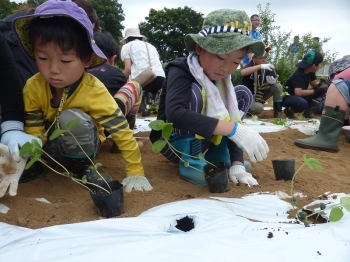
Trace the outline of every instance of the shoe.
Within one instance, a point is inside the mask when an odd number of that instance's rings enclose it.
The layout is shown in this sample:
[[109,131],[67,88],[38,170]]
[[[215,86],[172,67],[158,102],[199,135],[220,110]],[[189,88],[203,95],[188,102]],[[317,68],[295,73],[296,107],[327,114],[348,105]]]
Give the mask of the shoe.
[[316,135],[312,137],[305,139],[297,139],[294,143],[295,145],[303,148],[310,149],[325,151],[330,152],[335,152],[339,151],[338,144],[338,137],[340,133],[342,128],[345,115],[345,111],[340,111],[339,108],[332,108],[327,106],[323,109],[325,109],[325,114],[321,116],[320,124],[319,129]]
[[275,102],[274,100],[273,104],[274,116],[274,118],[276,118],[280,119],[282,116],[282,102]]
[[287,107],[284,109],[284,113],[286,117],[290,119],[294,119],[295,118],[294,113],[294,112],[291,107]]
[[314,113],[319,104],[319,103],[313,100],[312,100],[305,111],[304,110],[303,116],[306,118],[313,118],[315,117]]

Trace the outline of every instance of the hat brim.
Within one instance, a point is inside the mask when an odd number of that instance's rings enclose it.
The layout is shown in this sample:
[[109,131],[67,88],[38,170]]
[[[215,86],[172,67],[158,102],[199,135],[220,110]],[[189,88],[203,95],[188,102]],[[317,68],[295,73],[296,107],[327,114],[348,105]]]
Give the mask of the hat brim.
[[248,36],[238,33],[231,33],[221,33],[209,35],[205,37],[198,34],[189,34],[185,36],[185,43],[186,47],[189,52],[195,52],[195,47],[196,43],[207,51],[214,54],[227,54],[240,49],[247,47],[246,53],[253,53],[258,56],[262,56],[265,52],[265,45],[262,41],[254,39]]
[[311,65],[308,64],[302,61],[301,61],[298,63],[298,67],[304,69],[311,66]]
[[129,37],[140,37],[141,38],[142,36],[142,40],[145,41],[147,40],[147,37],[143,35],[129,35],[127,36],[119,42],[124,45],[125,43],[126,45],[126,39]]
[[83,26],[87,34],[87,39],[90,43],[92,49],[94,53],[94,57],[89,68],[100,66],[106,62],[106,58],[102,51],[98,47],[95,42],[93,38],[91,40],[88,32],[87,32],[85,28],[80,21],[69,15],[53,13],[54,14],[35,14],[16,18],[13,22],[13,30],[19,41],[21,47],[28,56],[35,61],[34,50],[33,46],[29,39],[29,34],[28,32],[29,26],[33,19],[37,17],[43,18],[47,17],[60,16],[65,16],[75,20],[82,26]]

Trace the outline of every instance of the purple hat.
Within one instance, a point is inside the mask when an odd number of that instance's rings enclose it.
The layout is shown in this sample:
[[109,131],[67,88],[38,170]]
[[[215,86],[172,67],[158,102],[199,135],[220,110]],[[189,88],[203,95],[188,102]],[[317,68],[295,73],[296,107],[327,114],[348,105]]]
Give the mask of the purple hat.
[[66,16],[76,21],[84,27],[87,33],[88,38],[93,51],[95,55],[90,66],[90,68],[98,66],[106,62],[106,58],[102,51],[97,46],[93,37],[93,30],[91,22],[88,17],[85,11],[81,8],[77,6],[74,2],[70,1],[52,0],[48,0],[43,3],[36,8],[35,13],[31,15],[23,16],[14,19],[13,24],[13,29],[18,39],[21,46],[27,55],[35,61],[33,47],[29,40],[28,28],[32,20],[37,17],[42,18],[48,18],[54,16]]

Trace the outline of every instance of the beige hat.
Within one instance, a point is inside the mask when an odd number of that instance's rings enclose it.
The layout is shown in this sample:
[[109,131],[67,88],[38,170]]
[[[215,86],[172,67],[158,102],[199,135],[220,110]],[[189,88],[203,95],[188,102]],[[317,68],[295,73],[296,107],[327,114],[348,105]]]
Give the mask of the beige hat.
[[125,32],[125,36],[123,40],[120,41],[121,44],[125,44],[126,43],[126,39],[129,37],[140,37],[141,39],[141,36],[143,41],[145,41],[147,38],[143,35],[141,35],[139,29],[137,28],[127,28]]

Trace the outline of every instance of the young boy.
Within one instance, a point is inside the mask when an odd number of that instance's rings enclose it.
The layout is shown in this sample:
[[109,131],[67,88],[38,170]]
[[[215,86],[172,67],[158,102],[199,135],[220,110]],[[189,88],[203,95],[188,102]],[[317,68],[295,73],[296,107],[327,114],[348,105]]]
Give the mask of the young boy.
[[105,62],[106,58],[96,44],[93,38],[92,25],[83,9],[79,8],[74,2],[49,0],[38,6],[34,14],[15,19],[13,26],[22,47],[29,56],[37,62],[39,72],[28,80],[24,89],[25,118],[26,122],[25,132],[41,138],[44,144],[43,149],[55,159],[65,165],[73,167],[72,171],[79,177],[90,163],[72,137],[68,133],[52,141],[47,139],[54,129],[60,127],[64,129],[69,121],[79,119],[79,123],[71,129],[82,148],[90,157],[94,158],[101,144],[105,139],[104,130],[108,131],[120,149],[126,164],[126,178],[122,181],[129,193],[133,188],[137,190],[151,190],[152,187],[144,175],[144,171],[141,161],[141,155],[135,139],[118,105],[102,83],[95,77],[85,72],[86,68],[98,66]]
[[[284,97],[282,104],[285,108],[284,112],[287,118],[294,118],[294,113],[303,112],[304,110],[303,116],[306,118],[314,118],[314,112],[317,107],[319,102],[328,90],[325,88],[319,88],[319,83],[316,79],[315,73],[320,67],[323,60],[323,56],[319,53],[312,50],[309,50],[304,56],[302,60],[298,64],[298,69],[287,79],[286,84],[288,88],[289,95]],[[310,84],[313,89],[308,89]]]
[[258,115],[264,111],[264,105],[266,100],[273,96],[273,100],[274,118],[281,118],[282,104],[282,94],[283,88],[281,84],[276,81],[277,80],[273,65],[268,63],[268,58],[271,47],[266,47],[264,55],[260,57],[254,54],[251,61],[244,67],[241,72],[242,80],[243,85],[249,88],[255,98],[249,110],[250,113],[254,115]]
[[[253,162],[260,161],[266,158],[269,149],[264,139],[255,131],[240,124],[242,114],[239,113],[239,103],[245,103],[241,111],[247,111],[251,103],[251,94],[247,88],[241,86],[234,88],[231,81],[231,75],[237,68],[246,53],[254,53],[258,55],[263,55],[265,47],[263,43],[249,37],[250,23],[249,18],[245,12],[231,9],[221,9],[212,12],[204,19],[203,28],[199,33],[186,35],[185,40],[186,47],[190,54],[187,58],[179,58],[169,63],[166,68],[166,80],[163,85],[160,100],[158,119],[173,123],[173,132],[171,142],[172,146],[182,153],[182,159],[188,161],[190,165],[196,169],[186,167],[167,146],[160,152],[169,160],[175,163],[179,163],[179,168],[182,178],[196,184],[204,186],[205,182],[203,173],[204,167],[207,163],[203,160],[195,159],[189,156],[197,155],[206,152],[205,159],[211,163],[224,162],[229,171],[230,180],[254,186],[258,184],[251,174],[246,172],[243,162],[243,148]],[[161,132],[151,131],[150,138],[153,143],[161,138]],[[241,97],[245,93],[245,99],[237,101],[237,97]]]

